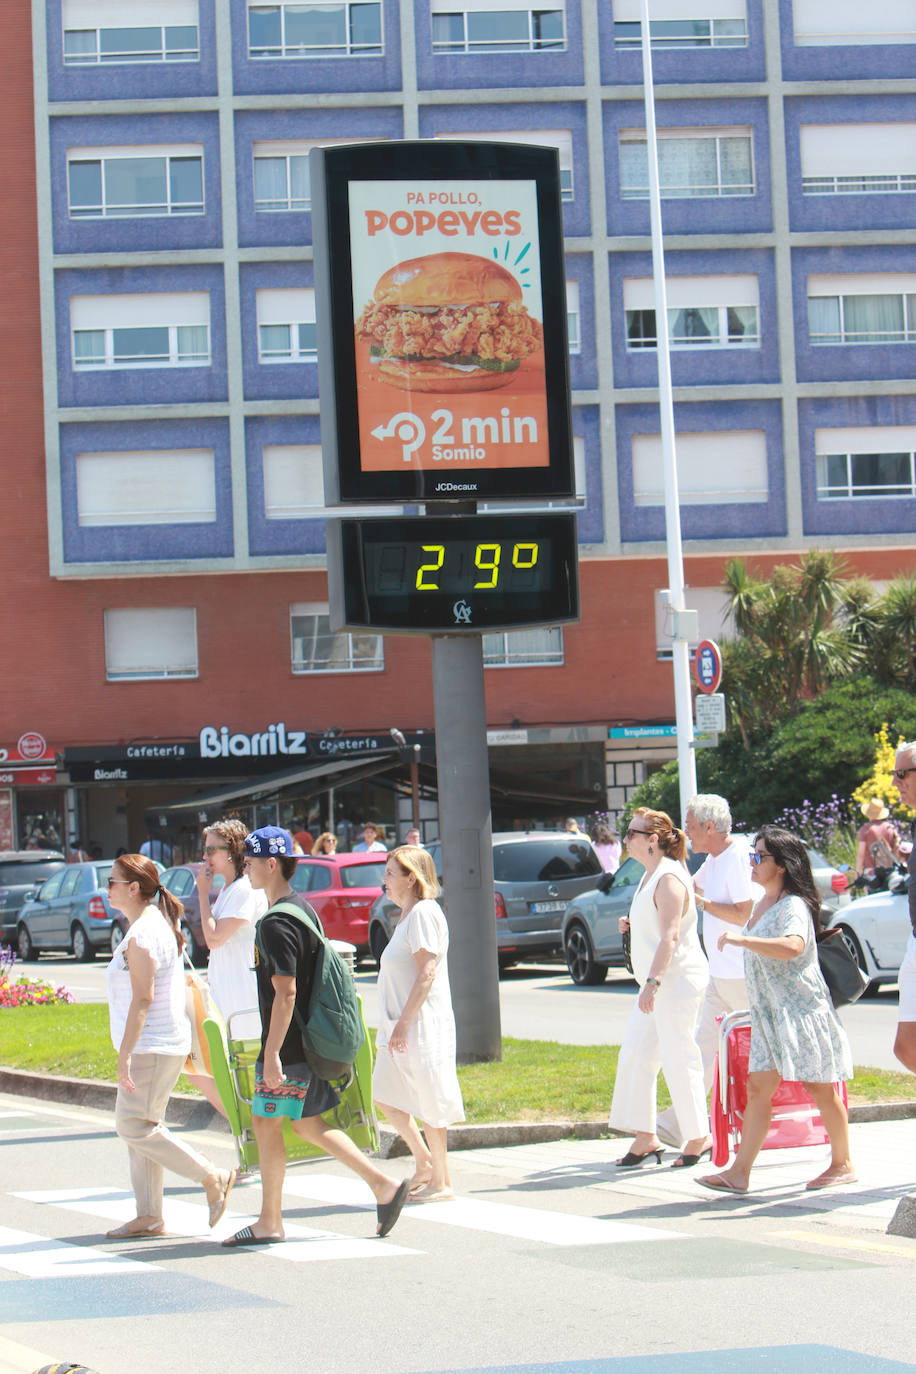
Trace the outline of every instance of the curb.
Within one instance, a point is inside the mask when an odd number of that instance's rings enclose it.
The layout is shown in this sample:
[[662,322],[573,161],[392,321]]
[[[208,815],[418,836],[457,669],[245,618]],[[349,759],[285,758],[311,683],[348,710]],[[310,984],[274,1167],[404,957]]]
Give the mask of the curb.
[[[448,1150],[467,1150],[544,1143],[570,1139],[589,1140],[621,1134],[610,1129],[606,1120],[589,1121],[556,1121],[459,1125],[448,1128]],[[0,1067],[0,1092],[114,1111],[117,1086],[100,1080],[53,1077]],[[165,1119],[169,1124],[199,1130],[220,1130],[229,1135],[228,1122],[204,1100],[187,1094],[172,1093]],[[849,1108],[849,1122],[855,1124],[916,1118],[916,1101],[856,1105]],[[382,1126],[379,1155],[383,1158],[405,1157],[408,1151],[400,1137],[389,1128]]]

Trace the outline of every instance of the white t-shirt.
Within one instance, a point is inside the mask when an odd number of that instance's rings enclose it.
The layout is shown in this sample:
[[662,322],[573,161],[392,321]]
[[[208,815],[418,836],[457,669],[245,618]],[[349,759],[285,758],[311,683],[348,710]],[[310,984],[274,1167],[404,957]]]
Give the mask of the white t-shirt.
[[[220,890],[212,908],[212,914],[217,923],[224,919],[232,918],[244,921],[226,943],[210,951],[208,971],[210,989],[217,1006],[228,1026],[231,1017],[230,1035],[233,1040],[259,1038],[261,1034],[256,977],[254,970],[254,925],[267,910],[268,902],[265,892],[254,890],[247,875],[243,875]],[[240,1016],[239,1012],[252,1012],[250,1016]]]
[[[733,835],[724,851],[718,857],[709,854],[695,876],[695,884],[707,901],[735,904],[749,900],[756,902],[764,895],[761,887],[752,881],[749,854],[749,844],[746,838]],[[703,905],[703,941],[709,963],[711,978],[744,979],[743,949],[728,945],[721,951],[717,948],[720,935],[726,930],[739,931],[741,927],[715,916]]]
[[105,971],[109,1005],[111,1038],[115,1050],[120,1050],[133,995],[127,958],[131,944],[149,951],[155,966],[153,1000],[133,1052],[186,1056],[191,1050],[191,1030],[186,1008],[186,987],[182,961],[175,936],[167,920],[156,906],[150,904],[130,926]]

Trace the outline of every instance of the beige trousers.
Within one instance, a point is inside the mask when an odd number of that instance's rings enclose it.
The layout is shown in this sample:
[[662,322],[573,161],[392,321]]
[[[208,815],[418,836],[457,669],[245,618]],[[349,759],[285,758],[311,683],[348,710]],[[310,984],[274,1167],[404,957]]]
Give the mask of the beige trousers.
[[169,1098],[186,1061],[186,1056],[135,1053],[131,1058],[131,1074],[136,1090],[129,1094],[119,1087],[116,1104],[115,1119],[117,1134],[128,1147],[131,1185],[136,1201],[138,1216],[162,1217],[163,1173],[165,1168],[199,1183],[213,1171],[213,1165],[202,1155],[171,1134],[163,1122]]

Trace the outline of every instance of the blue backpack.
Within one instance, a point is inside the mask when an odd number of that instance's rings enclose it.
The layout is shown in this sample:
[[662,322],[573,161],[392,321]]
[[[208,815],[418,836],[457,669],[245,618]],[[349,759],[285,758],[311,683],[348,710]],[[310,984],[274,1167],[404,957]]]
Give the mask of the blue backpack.
[[303,1016],[297,1000],[294,1014],[302,1037],[307,1061],[318,1077],[328,1082],[347,1077],[365,1038],[361,1009],[353,977],[348,966],[326,938],[319,917],[310,907],[306,910],[291,901],[280,901],[272,906],[255,928],[255,942],[260,959],[267,961],[267,956],[260,939],[261,922],[272,914],[283,914],[303,924],[317,939],[314,974],[307,1007]]

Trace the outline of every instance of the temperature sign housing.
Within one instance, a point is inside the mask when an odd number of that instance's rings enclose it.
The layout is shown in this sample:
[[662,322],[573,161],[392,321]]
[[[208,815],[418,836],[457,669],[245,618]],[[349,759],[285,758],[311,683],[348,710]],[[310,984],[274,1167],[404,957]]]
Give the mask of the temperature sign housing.
[[335,520],[328,523],[328,555],[330,611],[332,628],[373,629],[412,633],[481,632],[567,622],[579,619],[575,515],[567,513],[526,515],[473,515],[373,520]]

